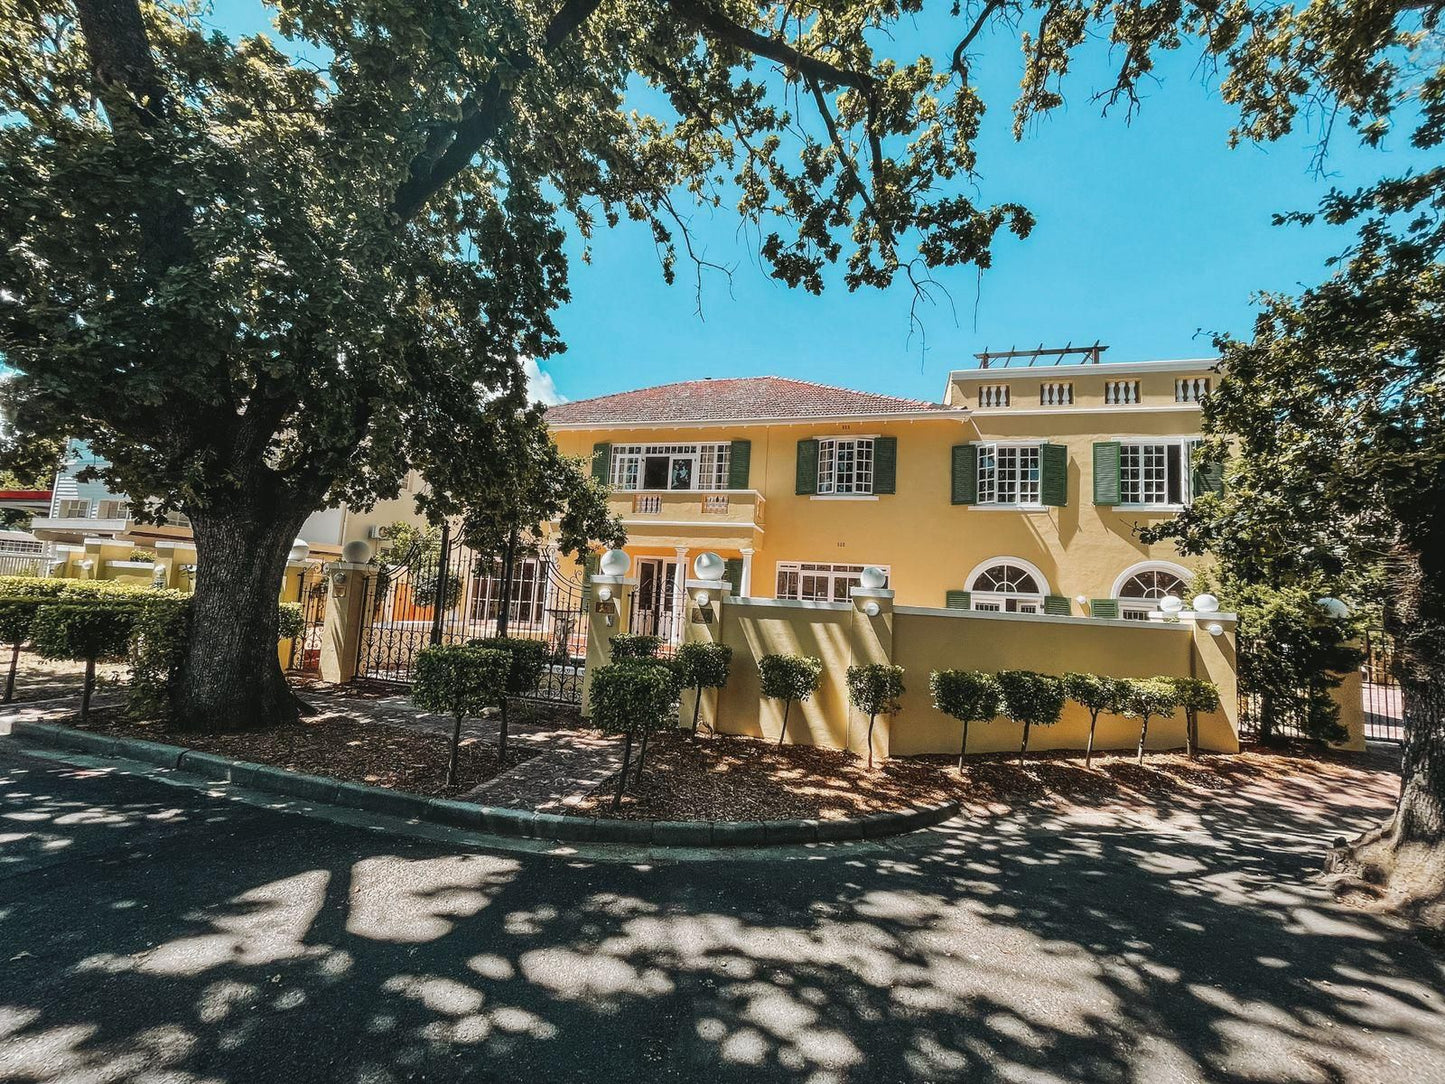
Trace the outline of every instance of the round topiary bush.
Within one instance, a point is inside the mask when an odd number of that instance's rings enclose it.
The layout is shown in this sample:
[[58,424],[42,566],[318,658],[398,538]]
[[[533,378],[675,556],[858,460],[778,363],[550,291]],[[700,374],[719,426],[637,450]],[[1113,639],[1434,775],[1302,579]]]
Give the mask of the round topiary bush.
[[448,786],[455,785],[461,726],[464,717],[479,715],[487,708],[500,705],[505,696],[512,657],[505,651],[488,650],[470,645],[430,645],[417,653],[410,699],[424,710],[453,717],[454,723],[446,781]]
[[870,718],[866,738],[868,769],[872,769],[873,761],[871,738],[878,714],[896,714],[901,708],[900,698],[905,691],[903,666],[876,663],[850,666],[846,672],[846,681],[850,702]]
[[60,600],[41,607],[35,613],[31,634],[35,649],[42,657],[86,662],[80,718],[82,723],[87,722],[94,685],[96,661],[125,658],[138,615],[138,608],[131,606],[95,602],[71,602]]
[[1148,728],[1153,717],[1169,717],[1180,704],[1179,693],[1169,679],[1157,677],[1123,679],[1119,707],[1120,714],[1140,720],[1140,731],[1136,759],[1137,763],[1142,764]]
[[609,647],[610,661],[615,662],[632,659],[657,658],[664,640],[658,635],[620,633],[611,638]]
[[[691,731],[697,733],[703,689],[721,689],[726,686],[730,673],[732,650],[728,645],[702,642],[689,642],[680,646],[675,656],[675,661],[678,678],[683,686],[694,690],[695,698]],[[712,729],[716,733],[716,717]]]
[[510,667],[507,680],[506,695],[502,698],[499,734],[499,757],[505,756],[509,725],[509,698],[535,695],[550,658],[549,646],[543,641],[523,638],[498,636],[469,641],[471,645],[490,650],[506,652],[510,659]]
[[671,667],[634,662],[606,665],[598,668],[591,678],[589,688],[591,717],[594,724],[605,733],[624,735],[624,758],[613,803],[614,809],[620,804],[628,774],[633,739],[640,736],[645,742],[649,735],[672,727],[676,723],[678,687],[675,673]]
[[1031,727],[1037,725],[1053,725],[1059,721],[1066,699],[1062,682],[1059,678],[1027,670],[1004,670],[997,673],[996,678],[1002,697],[1003,713],[1015,721],[1023,724],[1022,740],[1020,748],[1020,763],[1025,759]]
[[1082,706],[1089,711],[1091,720],[1086,749],[1086,767],[1091,766],[1093,745],[1098,718],[1103,712],[1118,713],[1122,690],[1121,682],[1117,679],[1100,675],[1070,672],[1064,675],[1062,679],[1066,696]]
[[996,718],[1002,711],[1002,696],[997,682],[992,675],[980,671],[945,670],[931,672],[930,687],[936,709],[962,722],[962,732],[958,769],[962,771],[971,722],[987,722]]
[[786,730],[791,703],[796,700],[806,700],[818,689],[822,671],[822,661],[816,657],[779,653],[765,655],[759,660],[760,686],[762,697],[785,700],[785,709],[777,747],[781,748],[786,736]]

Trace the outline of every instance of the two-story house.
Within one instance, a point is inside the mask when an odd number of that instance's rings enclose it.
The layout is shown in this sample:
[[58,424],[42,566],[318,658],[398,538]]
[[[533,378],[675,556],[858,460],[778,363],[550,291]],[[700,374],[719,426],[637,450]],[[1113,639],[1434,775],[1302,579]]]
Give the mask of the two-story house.
[[931,403],[777,377],[702,379],[552,406],[547,420],[561,449],[591,458],[627,528],[637,590],[633,629],[674,637],[690,559],[709,549],[728,559],[728,577],[740,594],[810,601],[845,600],[866,565],[882,567],[900,605],[1147,619],[1166,593],[1185,597],[1194,562],[1179,559],[1172,546],[1150,547],[1139,542],[1134,527],[1175,513],[1219,479],[1193,462],[1201,400],[1216,377],[1210,360],[1103,363],[1095,350],[981,355],[979,367],[951,372],[941,403]]

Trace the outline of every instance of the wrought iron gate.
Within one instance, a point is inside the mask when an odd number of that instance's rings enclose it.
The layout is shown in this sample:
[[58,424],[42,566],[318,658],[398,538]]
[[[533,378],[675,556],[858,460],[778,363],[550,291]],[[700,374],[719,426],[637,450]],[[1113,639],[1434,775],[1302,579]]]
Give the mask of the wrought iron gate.
[[327,593],[327,582],[323,567],[317,567],[307,571],[302,587],[300,603],[302,607],[303,623],[301,634],[293,641],[287,668],[292,673],[314,673],[319,671],[321,647],[324,633]]
[[[499,635],[502,630],[502,573],[500,560],[482,556],[443,533],[441,544],[422,542],[397,559],[383,558],[378,575],[371,580],[364,601],[356,670],[357,678],[405,684],[411,680],[417,654],[429,644],[454,644]],[[553,558],[545,554],[520,556],[514,561],[511,596],[507,609],[506,636],[541,640],[549,646],[550,662],[532,699],[573,704],[580,703],[586,654],[587,612],[585,584],[564,574]]]
[[[1366,740],[1401,743],[1404,739],[1404,712],[1400,688],[1393,672],[1393,646],[1387,634],[1377,629],[1365,633],[1363,647],[1366,656],[1361,666],[1364,731]],[[1263,737],[1288,738],[1307,738],[1301,703],[1303,693],[1290,693],[1274,698],[1272,703],[1260,694],[1240,692],[1240,736],[1256,741]],[[1238,649],[1242,663],[1251,646],[1248,639],[1240,638]]]

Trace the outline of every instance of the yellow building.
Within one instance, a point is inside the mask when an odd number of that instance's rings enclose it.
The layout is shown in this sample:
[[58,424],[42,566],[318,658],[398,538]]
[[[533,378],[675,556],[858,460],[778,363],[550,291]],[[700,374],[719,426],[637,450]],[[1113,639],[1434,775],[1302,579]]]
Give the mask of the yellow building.
[[547,419],[562,450],[592,457],[595,474],[613,487],[612,503],[626,524],[638,587],[632,629],[677,638],[687,564],[705,549],[724,555],[736,593],[751,597],[845,602],[865,565],[884,568],[899,605],[1146,619],[1164,593],[1187,597],[1191,566],[1169,546],[1145,546],[1134,529],[1175,513],[1218,479],[1191,461],[1199,430],[1199,404],[1214,378],[1212,360],[1101,363],[1098,350],[980,356],[981,367],[951,372],[941,402],[925,402],[776,377],[698,380],[566,403],[550,408]]

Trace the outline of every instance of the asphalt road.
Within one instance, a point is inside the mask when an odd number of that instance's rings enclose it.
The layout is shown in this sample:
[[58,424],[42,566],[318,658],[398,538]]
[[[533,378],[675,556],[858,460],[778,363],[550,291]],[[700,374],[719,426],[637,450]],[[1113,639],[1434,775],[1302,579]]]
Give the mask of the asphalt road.
[[1153,818],[1023,816],[931,833],[895,847],[872,846],[804,858],[617,861],[471,848],[457,841],[404,838],[110,771],[71,767],[25,754],[0,740],[0,1081],[135,1082],[650,1081],[1094,1081],[1445,1082],[1445,970],[1420,943],[1375,918],[1337,909],[1308,881],[1325,841],[1377,813],[1346,801],[1322,813],[1288,801],[1262,815],[1239,796],[1203,811],[1163,809]]

